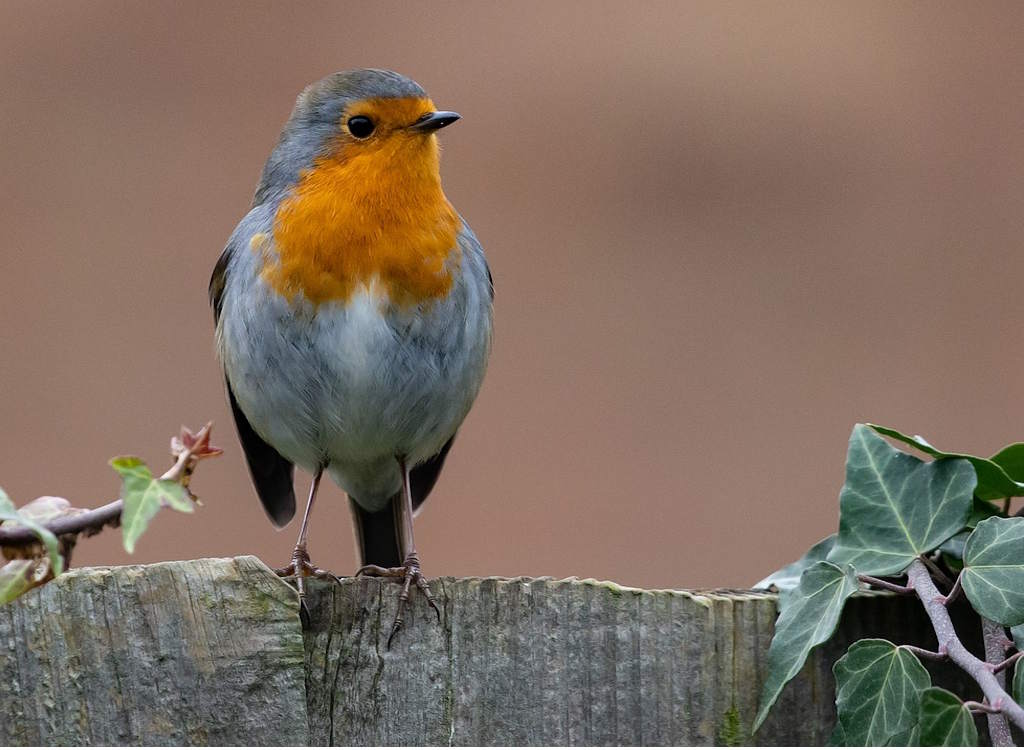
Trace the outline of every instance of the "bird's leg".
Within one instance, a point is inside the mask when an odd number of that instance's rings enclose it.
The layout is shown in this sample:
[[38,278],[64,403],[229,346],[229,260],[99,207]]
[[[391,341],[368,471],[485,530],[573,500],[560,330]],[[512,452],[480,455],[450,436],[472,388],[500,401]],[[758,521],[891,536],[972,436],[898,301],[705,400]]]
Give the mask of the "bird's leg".
[[309,495],[298,538],[289,565],[274,571],[281,577],[294,576],[301,606],[305,608],[305,577],[310,576],[323,579],[339,580],[334,574],[313,565],[307,550],[307,541],[309,521],[322,475],[322,468],[316,472],[312,481]]
[[420,563],[415,546],[413,526],[413,513],[409,469],[403,457],[399,457],[398,461],[403,478],[403,486],[396,513],[396,520],[399,526],[401,546],[404,553],[403,565],[399,567],[387,568],[375,565],[368,565],[360,568],[356,575],[364,575],[397,578],[402,579],[403,584],[399,599],[398,608],[387,643],[389,649],[394,636],[403,627],[405,610],[410,597],[411,587],[414,583],[425,596],[440,622],[440,610],[426,580],[420,569]]

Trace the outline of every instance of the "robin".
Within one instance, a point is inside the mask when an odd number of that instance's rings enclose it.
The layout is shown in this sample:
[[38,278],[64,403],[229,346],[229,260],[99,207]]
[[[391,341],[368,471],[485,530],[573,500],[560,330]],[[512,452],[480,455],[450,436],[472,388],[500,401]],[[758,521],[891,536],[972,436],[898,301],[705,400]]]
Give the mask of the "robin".
[[369,69],[335,73],[304,89],[263,169],[250,209],[233,232],[214,269],[209,288],[216,325],[217,352],[225,372],[228,397],[256,492],[272,523],[283,528],[296,513],[292,473],[296,464],[313,475],[307,503],[290,564],[277,573],[294,576],[301,602],[305,576],[334,576],[312,564],[307,547],[308,524],[324,471],[349,495],[363,574],[397,578],[403,583],[388,644],[401,627],[412,584],[422,591],[440,618],[438,606],[422,573],[414,539],[413,516],[433,488],[452,443],[481,386],[491,345],[493,285],[481,244],[444,195],[440,179],[437,131],[461,119],[457,113],[437,110],[418,83],[391,71]]

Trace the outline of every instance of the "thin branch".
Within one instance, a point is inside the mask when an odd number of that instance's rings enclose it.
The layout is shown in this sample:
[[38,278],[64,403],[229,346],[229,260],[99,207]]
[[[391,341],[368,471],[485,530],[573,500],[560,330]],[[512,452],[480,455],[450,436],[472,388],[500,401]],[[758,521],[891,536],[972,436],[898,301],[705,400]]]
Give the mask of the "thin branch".
[[930,571],[933,576],[945,584],[947,587],[952,588],[955,584],[938,566],[935,562],[925,555],[922,555],[918,558],[923,561]]
[[908,650],[920,658],[936,661],[943,661],[949,659],[949,654],[945,649],[941,648],[937,651],[932,651],[911,645],[903,645],[900,647]]
[[1001,511],[1004,516],[1008,515],[1011,503],[1012,497],[1006,497],[1003,502],[1002,507],[1002,511]]
[[948,594],[943,597],[942,596],[943,604],[947,605],[955,601],[962,592],[962,587],[961,582],[963,575],[963,571],[957,576],[956,580]]
[[858,575],[858,580],[874,587],[890,591],[900,594],[912,594],[914,590],[910,587],[897,584],[869,575]]
[[[1006,631],[1004,627],[982,616],[981,620],[985,653],[986,665],[993,674],[999,687],[1005,690],[1006,686],[1006,675],[1003,671],[1008,663],[1012,664],[1019,654],[1008,660],[1004,658],[1006,654]],[[1014,746],[1010,727],[1006,717],[1000,713],[990,713],[987,718],[990,737],[994,746],[1001,746],[1005,747]]]
[[975,701],[965,701],[963,706],[973,713],[983,713],[991,715],[1001,714],[1000,711],[987,704]]
[[[989,666],[971,653],[962,643],[956,633],[948,611],[923,561],[919,559],[912,562],[907,572],[909,584],[914,588],[928,615],[936,634],[940,649],[945,649],[953,662],[970,675],[983,691],[988,705],[998,710],[1020,728],[1024,730],[1024,709],[1013,700],[1000,683],[999,676],[992,673]],[[990,726],[993,744],[1000,744],[1007,739],[998,732],[993,734]]]
[[996,664],[989,663],[993,674],[998,674],[1014,664],[1024,655],[1024,652],[1018,652],[1010,657]]
[[[171,442],[175,463],[160,478],[185,484],[200,459],[219,454],[221,450],[211,447],[208,440],[213,423],[209,423],[195,435],[183,427],[181,437]],[[103,506],[73,515],[57,518],[42,525],[56,535],[61,536],[84,534],[90,536],[100,532],[105,526],[119,524],[124,505],[123,500],[118,499]],[[20,547],[39,544],[38,538],[30,528],[22,526],[7,527],[0,525],[0,546]]]

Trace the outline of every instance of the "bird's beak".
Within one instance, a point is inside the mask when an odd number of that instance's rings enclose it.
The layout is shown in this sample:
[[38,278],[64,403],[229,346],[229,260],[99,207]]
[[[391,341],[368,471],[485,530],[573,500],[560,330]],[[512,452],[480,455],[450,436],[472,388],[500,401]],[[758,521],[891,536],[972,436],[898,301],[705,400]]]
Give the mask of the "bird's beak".
[[408,128],[413,131],[428,133],[433,132],[449,125],[462,118],[458,113],[449,111],[435,111],[423,115]]

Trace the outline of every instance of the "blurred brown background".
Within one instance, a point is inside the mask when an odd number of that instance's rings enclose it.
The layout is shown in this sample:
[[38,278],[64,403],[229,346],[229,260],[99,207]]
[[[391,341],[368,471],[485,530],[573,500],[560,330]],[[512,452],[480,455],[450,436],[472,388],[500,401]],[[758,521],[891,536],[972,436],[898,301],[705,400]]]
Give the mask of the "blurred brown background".
[[[1024,436],[1020,292],[1024,272],[1024,7],[1015,3],[542,3],[498,4],[6,3],[0,4],[0,482],[18,503],[49,493],[92,506],[115,498],[119,483],[105,461],[118,453],[135,452],[163,471],[169,435],[213,418],[227,457],[202,467],[194,486],[207,502],[194,517],[163,513],[141,542],[135,561],[255,553],[274,565],[287,561],[297,528],[273,532],[251,490],[214,359],[206,286],[211,266],[248,203],[261,167],[301,87],[331,71],[354,67],[391,67],[421,81],[441,107],[459,110],[465,120],[443,133],[445,190],[486,246],[497,283],[496,342],[488,379],[416,531],[427,575],[582,575],[651,587],[741,586],[752,583],[834,529],[847,439],[854,421],[873,420],[923,434],[940,446],[986,453]],[[353,540],[344,496],[331,485],[318,505],[311,542],[314,560],[343,574],[354,568]],[[126,563],[117,533],[81,542],[75,564]]]

